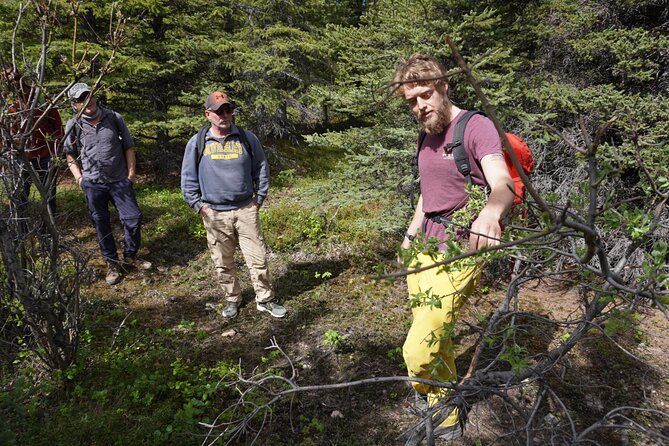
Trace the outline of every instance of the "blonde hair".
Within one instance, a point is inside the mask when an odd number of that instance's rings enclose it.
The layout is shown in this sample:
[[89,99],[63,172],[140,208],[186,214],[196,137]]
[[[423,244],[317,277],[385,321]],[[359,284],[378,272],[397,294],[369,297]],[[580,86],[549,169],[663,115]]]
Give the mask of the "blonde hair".
[[434,58],[423,54],[415,53],[406,60],[401,62],[398,66],[394,74],[391,86],[395,89],[394,93],[399,96],[403,95],[405,85],[432,84],[439,92],[443,93],[447,84],[447,72],[445,67]]

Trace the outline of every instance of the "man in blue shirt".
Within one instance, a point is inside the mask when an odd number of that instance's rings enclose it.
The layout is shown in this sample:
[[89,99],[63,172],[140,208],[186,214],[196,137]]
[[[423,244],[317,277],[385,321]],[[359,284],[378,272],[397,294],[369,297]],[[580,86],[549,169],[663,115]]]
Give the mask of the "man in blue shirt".
[[95,226],[101,251],[108,265],[106,281],[111,286],[121,281],[121,270],[116,245],[111,228],[109,208],[110,202],[116,207],[124,230],[124,262],[126,266],[149,269],[151,264],[136,257],[141,241],[141,221],[142,215],[137,203],[133,187],[136,171],[136,161],[132,138],[121,115],[109,109],[99,107],[88,85],[84,83],[77,83],[71,87],[68,93],[75,115],[67,122],[65,148],[69,168],[78,184],[84,192],[90,215]]
[[217,91],[210,94],[205,101],[205,115],[210,123],[210,128],[204,128],[190,139],[185,150],[181,173],[181,187],[186,203],[202,216],[210,252],[226,303],[222,311],[224,317],[232,318],[236,316],[241,299],[241,292],[234,262],[234,252],[239,245],[249,269],[256,296],[256,308],[278,318],[285,316],[287,309],[275,302],[269,275],[266,247],[260,231],[259,209],[262,205],[269,189],[269,166],[261,144],[254,134],[233,125],[233,104],[226,93]]

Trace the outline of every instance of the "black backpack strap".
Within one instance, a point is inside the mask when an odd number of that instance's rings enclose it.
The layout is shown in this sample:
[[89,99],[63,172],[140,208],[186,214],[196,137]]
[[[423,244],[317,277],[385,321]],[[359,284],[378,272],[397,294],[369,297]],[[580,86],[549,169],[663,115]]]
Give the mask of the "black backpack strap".
[[415,155],[411,158],[413,178],[414,182],[418,179],[418,158],[419,154],[427,135],[425,131],[421,131],[418,136],[417,147]]
[[240,142],[247,152],[251,160],[253,160],[253,152],[248,140],[245,130],[240,127],[236,127],[239,133],[239,140]]
[[[206,137],[209,130],[212,124],[206,124],[201,127],[197,134],[196,141],[196,145],[198,156],[197,160],[198,164],[201,160],[203,155],[206,143]],[[245,132],[241,127],[237,127],[239,134],[238,133],[239,140],[242,145],[249,155],[252,161],[253,159],[253,152]]]
[[110,112],[113,116],[112,120],[117,136],[122,143],[123,141],[123,134],[121,131],[121,118],[120,114],[109,108],[105,107],[104,107],[106,110]]
[[197,157],[197,163],[199,164],[201,160],[203,155],[206,142],[206,137],[207,133],[211,126],[212,125],[208,123],[201,127],[197,134],[196,141],[196,147],[198,156]]
[[419,153],[423,145],[427,135],[426,131],[420,131],[417,142],[417,148],[415,153],[411,160],[412,176],[412,181],[409,194],[410,202],[412,209],[414,206],[414,185],[417,181],[419,176],[418,165],[418,159]]
[[72,129],[69,137],[72,143],[72,146],[76,149],[77,155],[76,159],[82,155],[83,145],[81,141],[81,137],[82,129],[80,119],[73,119]]
[[464,142],[464,135],[467,124],[471,117],[477,114],[485,115],[480,111],[466,111],[463,115],[457,122],[454,131],[452,143],[450,144],[457,169],[466,179],[469,184],[472,185],[471,172],[471,166],[466,148]]
[[112,110],[114,117],[113,121],[114,121],[118,137],[121,141],[123,144],[123,133],[121,132],[120,115],[115,112]]
[[418,138],[417,146],[417,150],[416,154],[418,155],[423,145],[427,135],[428,134],[424,131],[420,131]]

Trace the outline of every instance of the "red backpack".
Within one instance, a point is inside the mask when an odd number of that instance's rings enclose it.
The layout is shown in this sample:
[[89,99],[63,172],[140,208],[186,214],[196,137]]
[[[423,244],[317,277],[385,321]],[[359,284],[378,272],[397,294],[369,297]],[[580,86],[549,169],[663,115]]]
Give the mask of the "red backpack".
[[[466,111],[458,120],[454,129],[453,140],[449,145],[452,150],[453,156],[458,170],[466,179],[469,184],[472,184],[471,175],[471,167],[468,154],[464,144],[464,135],[466,126],[472,116],[479,114],[485,116],[484,112],[478,111]],[[512,133],[506,132],[505,134],[515,154],[524,173],[528,175],[531,173],[534,163],[534,158],[527,144],[520,138]],[[514,184],[515,193],[514,206],[522,203],[525,198],[525,187],[518,172],[515,168],[508,153],[504,150],[504,157]],[[425,131],[419,134],[417,153],[414,163],[417,165],[417,158],[426,136]]]

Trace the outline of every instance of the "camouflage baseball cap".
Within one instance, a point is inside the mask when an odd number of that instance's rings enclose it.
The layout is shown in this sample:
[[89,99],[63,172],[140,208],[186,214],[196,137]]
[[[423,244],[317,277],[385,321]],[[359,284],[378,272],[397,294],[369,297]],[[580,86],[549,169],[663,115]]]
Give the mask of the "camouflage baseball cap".
[[213,111],[217,111],[222,105],[227,104],[234,106],[233,102],[230,99],[226,93],[221,91],[215,91],[208,96],[204,104],[205,110]]
[[75,83],[70,89],[68,92],[68,96],[71,100],[78,99],[85,93],[90,93],[91,91],[90,87],[85,83]]

